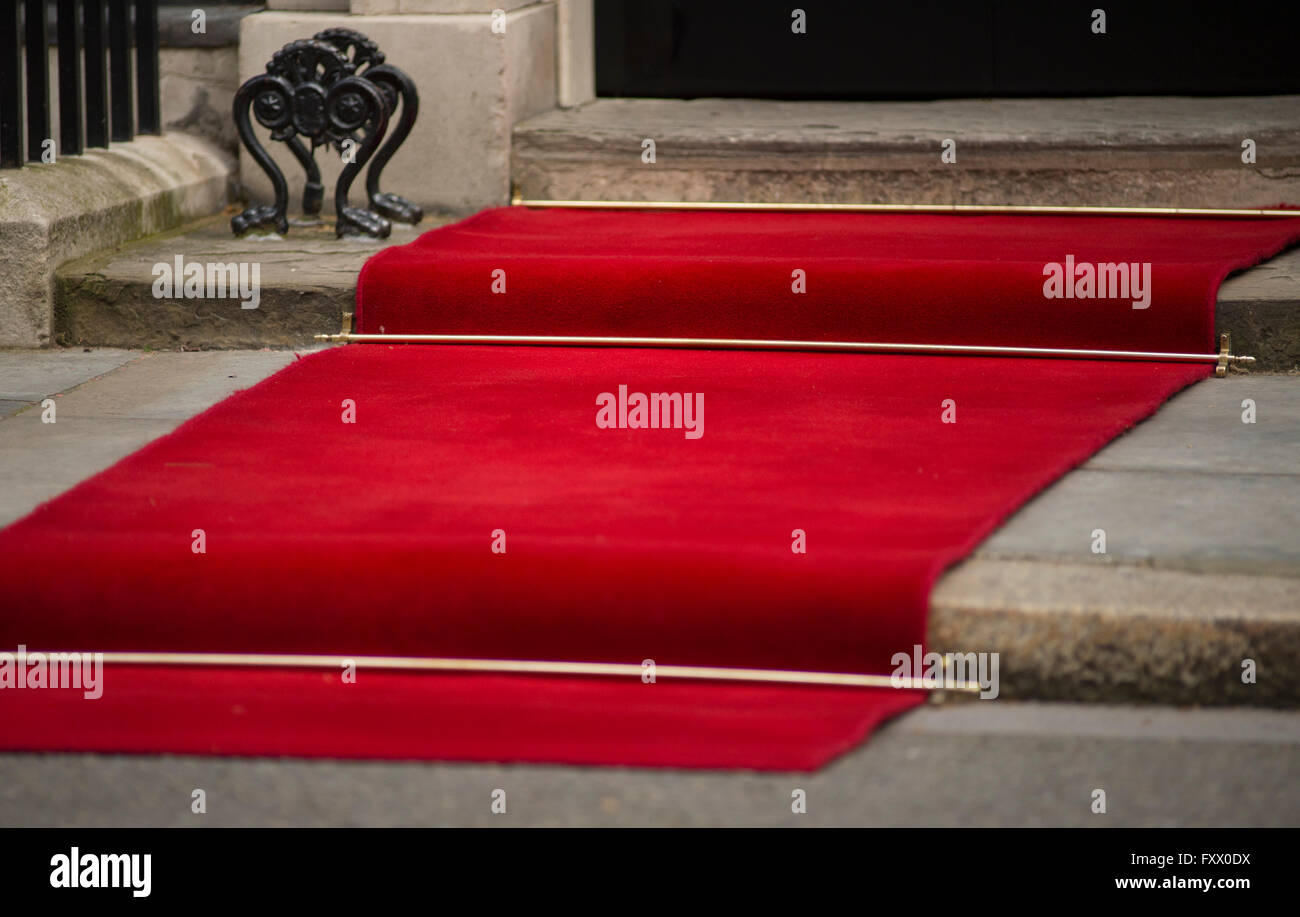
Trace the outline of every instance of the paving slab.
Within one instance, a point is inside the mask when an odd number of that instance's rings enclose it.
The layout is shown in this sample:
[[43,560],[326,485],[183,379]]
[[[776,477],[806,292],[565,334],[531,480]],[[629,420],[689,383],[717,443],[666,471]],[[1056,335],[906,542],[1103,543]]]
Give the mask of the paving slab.
[[[56,352],[58,373],[51,373],[51,353],[43,351],[0,351],[0,378],[22,392],[41,391],[55,401],[55,422],[44,423],[41,410],[26,410],[0,419],[0,525],[7,524],[178,426],[181,422],[290,363],[295,357],[288,351],[226,351],[183,353]],[[117,371],[99,374],[107,362],[118,361]],[[51,387],[68,384],[67,391]]]
[[[1207,572],[1253,572],[1286,575],[1300,569],[1300,475],[1224,474],[1201,475],[1186,471],[1094,471],[1086,467],[1066,477],[1019,513],[1014,524],[995,533],[980,549],[981,556],[1050,558],[1096,566],[1124,563]],[[1093,531],[1105,531],[1106,554],[1092,554]]]
[[[0,825],[47,826],[639,826],[1294,826],[1300,823],[1300,713],[1246,710],[1194,711],[992,701],[922,709],[891,722],[867,743],[815,774],[511,765],[205,758],[172,756],[0,755]],[[499,788],[506,791],[505,815],[490,813],[491,793]],[[193,789],[206,791],[207,814],[191,813]],[[791,813],[793,790],[806,792],[807,814]],[[1095,789],[1106,791],[1106,813],[1091,812]]]
[[[1186,389],[1128,435],[1119,437],[1082,466],[1089,471],[1183,471],[1245,475],[1300,474],[1297,433],[1300,428],[1300,374],[1237,373]],[[1255,423],[1243,423],[1247,399],[1253,403]]]
[[[1300,375],[1243,374],[1203,382],[1174,397],[1154,417],[1100,451],[1075,472],[1059,480],[1017,514],[1012,525],[1005,526],[984,542],[977,556],[998,558],[1049,557],[1075,563],[1101,565],[1121,563],[1204,572],[1259,573],[1300,576]],[[1099,528],[1106,533],[1106,553],[1093,553],[1093,532]],[[1253,410],[1254,423],[1242,421]]]
[[0,349],[0,401],[38,402],[48,396],[74,387],[90,379],[108,372],[136,358],[138,354],[129,350],[105,348],[92,350],[62,349],[28,350]]

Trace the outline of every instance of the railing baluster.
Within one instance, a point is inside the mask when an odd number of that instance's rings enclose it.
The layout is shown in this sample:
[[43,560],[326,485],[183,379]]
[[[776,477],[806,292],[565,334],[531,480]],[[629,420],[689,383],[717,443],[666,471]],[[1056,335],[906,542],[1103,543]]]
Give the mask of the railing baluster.
[[109,142],[108,121],[108,76],[105,50],[107,42],[105,0],[85,0],[84,12],[86,138],[86,147],[107,147]]
[[24,153],[23,110],[23,78],[21,65],[20,24],[19,7],[17,3],[0,3],[0,168],[15,168],[22,165]]
[[83,153],[83,129],[81,96],[82,76],[81,55],[82,33],[78,0],[58,0],[57,12],[60,155]]
[[41,162],[46,140],[52,139],[49,100],[50,95],[48,50],[49,46],[48,14],[45,0],[25,0],[25,55],[27,88],[26,125],[29,161]]
[[159,53],[158,0],[136,0],[135,25],[137,72],[137,109],[139,133],[154,134],[161,133],[159,82]]
[[134,137],[134,119],[133,110],[134,98],[130,41],[130,3],[126,0],[109,0],[109,59],[111,78],[111,137],[114,142],[128,142]]

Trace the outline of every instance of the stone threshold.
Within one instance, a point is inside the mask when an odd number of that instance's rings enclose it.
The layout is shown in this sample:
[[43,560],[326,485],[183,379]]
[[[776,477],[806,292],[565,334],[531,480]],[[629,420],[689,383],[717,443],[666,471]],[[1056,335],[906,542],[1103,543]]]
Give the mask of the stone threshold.
[[[599,99],[575,109],[550,111],[517,124],[513,133],[512,181],[525,198],[562,199],[1113,205],[1232,207],[1262,207],[1300,200],[1300,96],[1150,97],[950,100],[929,102],[796,102],[718,99]],[[941,162],[942,142],[955,140],[956,162]],[[1256,162],[1242,163],[1243,140],[1254,140]],[[655,163],[642,161],[643,142],[655,140]]]

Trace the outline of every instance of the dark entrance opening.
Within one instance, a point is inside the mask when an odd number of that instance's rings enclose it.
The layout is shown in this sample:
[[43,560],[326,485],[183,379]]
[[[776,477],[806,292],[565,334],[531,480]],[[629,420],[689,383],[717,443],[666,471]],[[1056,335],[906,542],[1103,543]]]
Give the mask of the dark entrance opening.
[[[1112,3],[1105,0],[968,0],[944,3],[916,0],[897,3],[746,0],[596,0],[596,77],[599,96],[688,98],[713,96],[783,99],[921,99],[969,97],[1190,94],[1264,94],[1300,92],[1300,5],[1193,0],[1180,3]],[[803,10],[806,32],[795,33],[795,10]],[[1104,12],[1104,32],[1100,32],[1096,9]]]

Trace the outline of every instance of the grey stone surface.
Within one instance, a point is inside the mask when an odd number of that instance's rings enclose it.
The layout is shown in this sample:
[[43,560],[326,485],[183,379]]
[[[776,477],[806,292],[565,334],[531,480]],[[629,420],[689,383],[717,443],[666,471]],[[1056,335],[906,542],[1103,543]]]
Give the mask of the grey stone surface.
[[0,399],[35,402],[55,393],[64,391],[110,371],[138,357],[137,353],[127,350],[103,348],[86,353],[82,349],[30,351],[22,350],[0,350]]
[[557,84],[557,101],[560,106],[569,108],[595,99],[595,17],[594,0],[557,0],[557,47],[558,61]]
[[[377,13],[382,14],[409,13],[438,14],[485,14],[499,8],[509,12],[534,3],[538,0],[351,0],[350,9],[355,14]],[[269,0],[270,7],[284,9],[307,6],[315,8],[324,8],[328,3],[340,2],[346,7],[349,0],[273,0]]]
[[[1172,569],[1300,575],[1300,376],[1248,374],[1199,384],[1173,398],[1152,421],[1123,436],[1036,498],[982,545],[978,553],[989,558],[1051,557],[1083,564],[1131,563]],[[1091,553],[1091,531],[1100,528],[1107,532],[1107,554]],[[1256,402],[1256,424],[1242,423],[1243,400]]]
[[[1095,471],[1085,468],[1063,479],[1018,514],[1013,525],[996,532],[980,549],[980,555],[1008,558],[1045,557],[1093,565],[1130,564],[1205,572],[1232,571],[1284,575],[1300,572],[1300,475],[1224,474],[1198,475],[1184,471]],[[1098,528],[1106,532],[1107,554],[1091,554],[1091,533]]]
[[[267,0],[267,8],[273,10],[310,11],[347,11],[349,7],[349,0]],[[394,7],[384,12],[397,12],[396,6],[397,0],[388,0]]]
[[[49,826],[379,826],[964,826],[1295,826],[1299,823],[1300,713],[1180,711],[982,702],[947,708],[926,708],[896,720],[867,743],[815,774],[799,774],[507,765],[438,764],[75,755],[0,755],[0,825]],[[191,792],[198,787],[206,791],[207,814],[191,813]],[[507,814],[490,814],[491,792],[506,790]],[[1107,791],[1107,813],[1093,814],[1089,806],[1096,788]],[[807,815],[791,813],[792,790],[807,792]]]
[[1253,137],[1268,155],[1300,156],[1295,146],[1300,140],[1300,96],[1219,97],[1117,97],[1018,99],[965,99],[928,102],[857,102],[708,99],[601,99],[575,110],[551,112],[529,120],[515,129],[518,138],[546,137],[566,149],[568,134],[580,132],[603,144],[631,136],[657,136],[693,150],[713,150],[723,143],[739,155],[754,149],[801,153],[810,149],[867,151],[896,148],[938,151],[934,137],[962,137],[984,149],[994,148],[1017,154],[1028,151],[1057,151],[1063,148],[1188,151],[1207,146],[1208,139],[1230,144],[1231,158],[1239,162],[1240,143],[1233,138]]
[[[337,240],[331,223],[291,226],[288,236],[250,234],[237,240],[230,233],[228,212],[183,233],[162,234],[63,265],[55,279],[56,333],[59,343],[164,348],[311,347],[314,334],[339,331],[341,313],[354,310],[356,279],[364,261],[384,246],[405,243],[441,221],[431,217],[415,228],[398,223],[386,241],[354,236]],[[153,294],[155,263],[173,264],[177,254],[186,262],[259,264],[261,297],[257,309],[243,309],[238,298],[156,299]]]
[[[86,360],[79,374],[81,382],[71,373],[54,382],[47,367],[52,355],[46,352],[0,353],[0,375],[27,393],[45,388],[55,399],[55,423],[43,423],[40,410],[27,410],[0,420],[0,525],[5,525],[117,461],[239,389],[249,387],[294,359],[292,351],[139,354],[113,373],[96,375],[104,359]],[[57,355],[70,364],[99,355],[73,351]],[[63,381],[79,386],[60,393],[50,387]],[[32,377],[21,379],[23,365],[31,364]]]
[[[233,47],[238,44],[240,19],[263,9],[263,5],[253,3],[209,2],[200,7],[189,4],[183,6],[161,5],[158,12],[159,37],[161,46],[165,49],[201,47]],[[206,14],[204,31],[195,33],[193,13],[195,9],[202,9]],[[322,0],[311,0],[319,5]]]
[[1300,248],[1278,255],[1256,267],[1228,278],[1221,287],[1219,297],[1220,304],[1243,302],[1276,302],[1293,303],[1300,302]]
[[234,163],[213,146],[196,137],[179,134],[143,136],[105,150],[88,150],[84,155],[62,157],[52,164],[35,164],[0,173],[0,278],[0,346],[39,346],[51,343],[52,279],[55,268],[66,261],[125,241],[169,229],[213,212],[226,205]]
[[[1184,390],[1128,435],[1121,436],[1091,458],[1083,468],[1099,472],[1158,471],[1182,471],[1244,475],[1300,475],[1300,376],[1293,374],[1251,374],[1235,374]],[[1256,424],[1242,423],[1243,401],[1249,399],[1255,402]]]
[[[631,200],[856,201],[891,203],[976,203],[1254,207],[1300,200],[1300,97],[1277,96],[1240,98],[1121,98],[952,100],[932,102],[785,102],[765,100],[600,99],[575,109],[547,112],[515,126],[513,179],[526,198]],[[1241,140],[1256,140],[1259,160],[1253,166],[1241,163]],[[948,137],[957,142],[957,162],[942,164],[939,144]],[[641,162],[641,143],[646,137],[656,141],[657,163]]]
[[233,97],[239,85],[237,48],[233,45],[222,47],[163,47],[159,53],[161,117],[166,130],[192,134],[202,137],[233,158],[238,156],[239,141],[232,113]]

